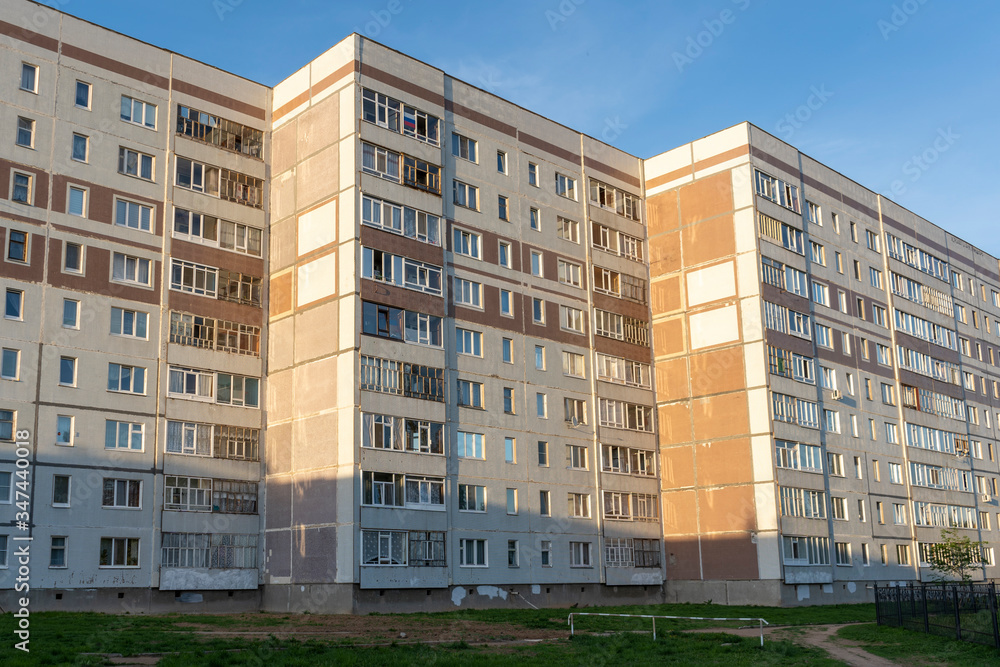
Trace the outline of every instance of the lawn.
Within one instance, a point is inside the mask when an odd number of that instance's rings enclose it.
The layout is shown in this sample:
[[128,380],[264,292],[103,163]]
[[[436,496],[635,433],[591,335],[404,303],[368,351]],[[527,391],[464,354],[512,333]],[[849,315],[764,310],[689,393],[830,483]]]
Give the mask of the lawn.
[[870,653],[907,665],[946,665],[952,667],[993,667],[1000,664],[1000,652],[991,647],[967,643],[948,638],[892,627],[880,627],[874,624],[862,624],[841,628],[837,634],[842,638],[859,642],[864,649]]
[[[758,639],[719,634],[679,634],[675,630],[725,625],[713,622],[658,621],[658,641],[649,637],[650,621],[582,616],[576,621],[577,637],[568,638],[567,609],[506,610],[462,610],[440,613],[344,616],[269,614],[127,616],[85,613],[38,613],[31,616],[31,655],[14,650],[14,620],[10,614],[0,617],[0,665],[105,665],[105,654],[164,654],[163,665],[344,665],[413,664],[458,665],[521,662],[532,665],[595,664],[834,664],[820,650],[769,639],[761,651]],[[590,608],[577,611],[685,616],[765,617],[772,625],[829,624],[872,620],[874,605],[847,605],[801,608],[740,607],[700,604]],[[589,633],[633,629],[645,632],[597,635]],[[731,622],[730,627],[753,624]]]

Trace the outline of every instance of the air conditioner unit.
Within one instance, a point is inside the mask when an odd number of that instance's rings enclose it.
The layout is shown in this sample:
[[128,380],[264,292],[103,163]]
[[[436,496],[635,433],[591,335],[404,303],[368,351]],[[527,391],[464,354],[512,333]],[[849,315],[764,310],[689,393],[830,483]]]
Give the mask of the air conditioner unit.
[[842,397],[842,392],[839,390],[833,390],[831,396],[832,400],[840,400]]
[[990,503],[992,499],[991,495],[987,493],[988,494],[982,494],[981,497],[981,501],[985,503]]

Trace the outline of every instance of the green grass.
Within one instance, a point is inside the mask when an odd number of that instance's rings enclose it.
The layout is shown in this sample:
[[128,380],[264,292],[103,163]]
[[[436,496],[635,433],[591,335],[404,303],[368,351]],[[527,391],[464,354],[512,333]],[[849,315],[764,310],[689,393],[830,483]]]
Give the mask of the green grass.
[[991,647],[978,645],[929,634],[892,627],[880,627],[874,624],[863,624],[841,628],[837,634],[843,638],[859,642],[864,649],[873,654],[904,664],[948,665],[954,667],[969,667],[994,666],[1000,663],[1000,651]]
[[[368,637],[301,642],[293,640],[212,637],[194,633],[194,624],[228,631],[317,625],[324,617],[275,614],[214,615],[122,615],[52,612],[31,615],[31,655],[14,650],[14,619],[9,613],[0,617],[0,665],[11,667],[34,665],[100,665],[104,661],[98,654],[118,653],[126,656],[147,653],[166,654],[165,666],[250,664],[303,665],[316,664],[359,665],[395,663],[404,664],[454,664],[522,660],[531,664],[608,664],[612,661],[640,664],[655,662],[690,662],[697,653],[698,664],[794,664],[822,657],[822,653],[800,648],[789,642],[767,642],[765,652],[755,648],[758,640],[721,635],[680,635],[672,630],[724,625],[715,622],[657,621],[658,641],[654,644],[649,634],[622,634],[598,637],[582,635],[555,643],[492,650],[462,642],[447,646],[392,645],[370,649],[353,645],[388,641],[398,633],[397,625],[420,625],[428,628],[445,627],[457,619],[499,626],[491,639],[502,640],[511,638],[501,625],[567,632],[566,617],[570,611],[688,616],[763,617],[773,625],[829,624],[872,620],[874,605],[848,605],[802,608],[736,607],[708,604],[677,604],[577,609],[509,610],[457,610],[452,612],[380,615]],[[651,630],[649,619],[578,617],[577,632]]]

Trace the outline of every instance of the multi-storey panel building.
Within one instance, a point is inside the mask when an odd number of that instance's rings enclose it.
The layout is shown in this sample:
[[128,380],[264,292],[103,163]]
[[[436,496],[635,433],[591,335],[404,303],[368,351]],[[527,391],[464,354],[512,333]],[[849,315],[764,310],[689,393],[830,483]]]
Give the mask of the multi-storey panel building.
[[[745,123],[643,161],[354,34],[271,89],[24,0],[2,0],[0,100],[0,283],[5,309],[0,331],[0,598],[13,596],[16,538],[31,535],[34,608],[180,609],[391,610],[573,602],[687,600],[794,604],[867,600],[866,582],[925,579],[927,551],[945,526],[990,543],[996,504],[1000,279],[997,260]],[[993,551],[986,548],[981,573],[993,577]]]

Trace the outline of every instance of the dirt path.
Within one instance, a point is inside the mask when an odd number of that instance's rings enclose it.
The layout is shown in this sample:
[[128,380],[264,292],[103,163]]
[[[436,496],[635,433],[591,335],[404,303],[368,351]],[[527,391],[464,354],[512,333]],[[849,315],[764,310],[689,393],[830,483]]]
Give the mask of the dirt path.
[[[831,658],[842,661],[852,667],[897,667],[899,664],[872,654],[864,650],[859,643],[836,636],[836,632],[847,624],[840,625],[780,627],[764,628],[765,637],[770,637],[774,639],[785,640],[820,648],[827,652]],[[722,628],[700,628],[688,632],[718,632],[737,635],[743,637],[760,637],[759,628],[742,628],[738,629]]]

